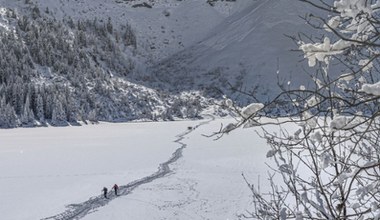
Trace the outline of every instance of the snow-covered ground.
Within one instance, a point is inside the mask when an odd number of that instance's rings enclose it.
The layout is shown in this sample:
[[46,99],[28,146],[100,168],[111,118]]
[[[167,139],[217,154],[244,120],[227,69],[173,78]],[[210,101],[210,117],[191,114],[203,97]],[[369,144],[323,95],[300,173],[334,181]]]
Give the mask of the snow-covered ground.
[[[83,219],[90,220],[115,219],[237,219],[236,215],[250,206],[250,196],[249,191],[241,176],[242,171],[253,181],[257,181],[258,175],[265,176],[265,155],[268,150],[264,141],[257,137],[252,129],[238,131],[225,136],[217,141],[201,136],[219,130],[221,123],[225,124],[233,119],[209,119],[202,121],[191,121],[148,123],[102,124],[95,126],[0,130],[0,194],[1,200],[0,211],[2,219],[15,220],[41,219],[70,212],[64,207],[73,203],[70,210],[77,210],[94,203],[84,203],[89,200],[99,202],[100,206],[86,213]],[[174,152],[184,146],[181,157],[169,164],[171,171],[168,175],[146,181],[138,181],[155,173],[159,164],[167,162]],[[100,192],[103,186],[111,187],[115,182],[121,186],[124,195],[102,203]]]

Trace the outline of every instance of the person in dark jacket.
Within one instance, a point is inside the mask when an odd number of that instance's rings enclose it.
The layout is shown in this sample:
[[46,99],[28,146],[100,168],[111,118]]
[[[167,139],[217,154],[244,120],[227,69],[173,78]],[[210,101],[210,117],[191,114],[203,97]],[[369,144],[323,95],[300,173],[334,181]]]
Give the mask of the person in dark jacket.
[[118,190],[119,188],[117,184],[113,184],[115,185],[111,188],[114,190],[116,196],[118,196]]
[[108,199],[107,195],[108,191],[109,190],[105,187],[103,187],[102,193],[103,191],[104,198]]

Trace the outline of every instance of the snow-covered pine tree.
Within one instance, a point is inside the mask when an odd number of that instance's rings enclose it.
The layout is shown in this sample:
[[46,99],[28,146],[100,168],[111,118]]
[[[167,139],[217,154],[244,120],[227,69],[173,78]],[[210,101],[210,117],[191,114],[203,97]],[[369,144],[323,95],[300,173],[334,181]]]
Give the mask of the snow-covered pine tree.
[[19,125],[18,124],[18,123],[15,112],[12,106],[6,103],[5,97],[3,95],[0,100],[0,128],[13,128]]
[[37,120],[41,122],[41,123],[45,123],[45,116],[44,107],[43,98],[40,93],[39,95],[38,93],[36,103],[35,105]]
[[65,112],[61,102],[59,98],[55,102],[52,114],[51,123],[52,125],[59,126],[66,125],[67,123],[66,112]]
[[109,16],[106,27],[109,34],[113,34],[113,26],[111,18]]
[[33,112],[30,107],[30,95],[29,93],[26,97],[26,99],[25,103],[23,107],[23,112],[21,116],[21,122],[23,126],[33,126],[34,124],[34,116]]
[[3,95],[0,100],[0,127],[6,127],[8,126],[7,122],[6,113],[6,103],[5,98]]

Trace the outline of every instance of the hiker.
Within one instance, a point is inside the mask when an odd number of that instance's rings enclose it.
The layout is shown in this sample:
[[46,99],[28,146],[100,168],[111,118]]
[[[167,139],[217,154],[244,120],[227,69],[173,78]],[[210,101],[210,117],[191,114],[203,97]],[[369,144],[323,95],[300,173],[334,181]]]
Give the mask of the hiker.
[[119,188],[117,184],[113,184],[115,185],[111,188],[114,190],[116,196],[118,196],[118,193],[117,195],[118,191]]
[[104,198],[108,199],[107,195],[108,191],[109,190],[105,187],[104,186],[102,191],[104,194]]

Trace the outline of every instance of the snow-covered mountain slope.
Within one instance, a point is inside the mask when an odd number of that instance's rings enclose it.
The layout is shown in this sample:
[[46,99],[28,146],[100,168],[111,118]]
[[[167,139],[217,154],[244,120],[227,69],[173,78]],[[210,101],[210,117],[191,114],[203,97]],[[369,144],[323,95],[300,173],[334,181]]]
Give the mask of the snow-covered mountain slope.
[[[30,0],[31,3],[36,5],[42,10],[49,10],[52,16],[58,19],[70,17],[75,20],[80,19],[91,19],[95,18],[106,21],[109,17],[117,25],[129,23],[136,32],[138,40],[139,52],[148,57],[155,60],[164,58],[187,47],[200,40],[209,30],[217,25],[227,16],[235,10],[235,4],[231,2],[218,3],[215,7],[210,6],[205,0],[177,1],[178,0],[132,0],[128,1],[120,0],[78,0],[74,1],[60,0],[40,0],[36,1]],[[5,0],[0,0],[0,5],[21,9],[25,7],[24,0],[11,1]],[[134,7],[137,5],[141,5],[143,2],[152,7]]]
[[[182,115],[178,110],[189,117],[197,117],[203,97],[192,91],[174,95],[162,93],[159,87],[153,90],[134,82],[149,77],[149,72],[143,75],[146,64],[183,48],[185,44],[190,44],[225,16],[204,1],[153,1],[149,7],[133,8],[139,1],[122,2],[118,1],[23,1],[4,1],[0,2],[1,8],[1,30],[1,60],[0,65],[3,72],[0,81],[0,127],[29,126],[48,123],[60,125],[81,120],[94,120],[120,121],[138,119],[168,119]],[[184,37],[175,35],[184,32]],[[200,26],[200,21],[206,25]],[[170,106],[176,106],[174,111]]]
[[[201,88],[208,88],[212,85],[231,95],[226,88],[228,82],[237,88],[250,91],[256,89],[255,95],[264,100],[277,91],[277,78],[286,85],[291,80],[291,85],[298,86],[302,84],[307,84],[309,78],[303,69],[305,62],[299,62],[302,58],[301,54],[290,50],[298,49],[295,43],[284,35],[295,35],[299,32],[311,32],[299,16],[304,14],[310,8],[306,5],[294,0],[256,0],[245,6],[243,10],[231,15],[209,33],[205,38],[194,45],[171,57],[153,67],[158,79],[171,82],[171,87],[188,89],[196,87]],[[188,79],[180,81],[186,85],[176,83],[182,79]]]
[[303,72],[300,54],[289,51],[296,46],[283,34],[293,34],[305,30],[302,20],[298,17],[305,9],[304,5],[292,0],[213,1],[199,0],[133,0],[129,1],[119,0],[18,0],[14,1],[0,0],[0,24],[2,41],[0,55],[0,66],[4,73],[0,79],[0,127],[28,126],[53,121],[58,125],[88,119],[115,121],[142,119],[169,119],[175,117],[197,117],[202,110],[213,104],[213,98],[220,98],[223,93],[242,103],[250,102],[249,98],[229,90],[230,85],[239,89],[255,90],[255,95],[263,100],[276,93],[277,73],[281,81],[292,79],[292,84],[305,83],[307,78]]

